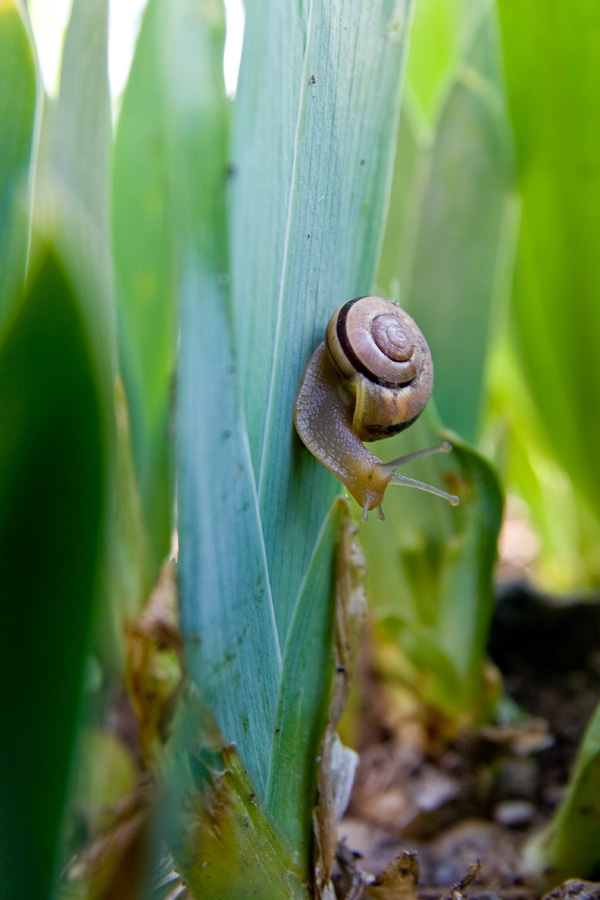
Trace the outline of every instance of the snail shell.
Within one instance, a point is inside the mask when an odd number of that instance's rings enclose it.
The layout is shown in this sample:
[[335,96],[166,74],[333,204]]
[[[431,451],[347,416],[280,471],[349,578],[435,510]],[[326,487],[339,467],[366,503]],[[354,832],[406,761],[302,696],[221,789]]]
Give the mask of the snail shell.
[[348,301],[335,312],[327,326],[326,345],[340,377],[340,389],[346,393],[348,403],[354,405],[353,428],[361,441],[375,441],[395,434],[412,424],[425,407],[433,389],[433,366],[429,348],[422,333],[412,318],[393,302],[379,297],[369,296]]
[[433,369],[430,351],[424,337],[412,318],[391,301],[375,296],[365,296],[348,301],[334,313],[328,325],[325,342],[319,345],[306,367],[294,408],[294,420],[299,437],[317,459],[342,481],[363,509],[363,519],[369,510],[380,506],[387,486],[392,481],[410,484],[447,496],[436,489],[396,474],[394,470],[399,461],[387,465],[365,448],[362,441],[375,441],[395,434],[412,424],[425,407],[433,388]]

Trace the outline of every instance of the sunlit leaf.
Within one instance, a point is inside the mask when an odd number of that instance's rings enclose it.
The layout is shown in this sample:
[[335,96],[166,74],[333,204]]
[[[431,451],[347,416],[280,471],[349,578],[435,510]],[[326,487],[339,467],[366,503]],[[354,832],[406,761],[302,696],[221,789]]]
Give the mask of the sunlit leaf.
[[22,285],[24,280],[28,235],[28,188],[30,181],[29,170],[32,154],[37,98],[35,51],[19,3],[6,0],[0,7],[0,133],[2,137],[0,144],[0,325],[14,295],[15,285]]
[[[598,297],[600,292],[600,257],[597,251],[600,222],[600,139],[598,89],[600,81],[600,9],[594,0],[576,0],[568,6],[555,0],[546,5],[543,17],[535,0],[500,0],[499,5],[510,112],[516,141],[523,208],[521,234],[515,290],[514,321],[519,357],[530,391],[556,457],[573,480],[576,489],[600,516],[600,482],[596,474],[600,447],[600,419],[593,414],[600,390]],[[573,390],[575,373],[580,373],[577,390]]]
[[505,248],[502,238],[512,180],[510,145],[501,101],[494,89],[472,69],[464,69],[447,96],[438,120],[419,213],[412,221],[412,260],[407,272],[403,301],[425,334],[433,355],[435,375],[434,394],[443,422],[473,443],[478,437],[484,394],[484,375],[501,255]]
[[113,240],[121,363],[131,417],[133,446],[137,474],[144,503],[145,521],[152,541],[153,569],[157,568],[169,547],[172,509],[169,444],[171,384],[175,362],[176,316],[173,286],[173,224],[168,215],[166,134],[164,128],[164,98],[160,64],[161,42],[155,23],[161,4],[151,1],[146,9],[119,117],[114,153],[113,194]]

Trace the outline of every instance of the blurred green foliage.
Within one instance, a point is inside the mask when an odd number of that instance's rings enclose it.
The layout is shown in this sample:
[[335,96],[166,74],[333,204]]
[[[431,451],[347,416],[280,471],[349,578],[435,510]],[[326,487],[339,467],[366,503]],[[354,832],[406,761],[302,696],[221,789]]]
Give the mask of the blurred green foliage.
[[[251,883],[278,896],[283,870],[293,870],[288,896],[308,896],[317,765],[333,674],[333,560],[342,511],[333,501],[339,487],[296,441],[290,415],[301,372],[337,304],[375,289],[399,301],[414,315],[430,342],[436,367],[435,404],[411,430],[375,452],[390,458],[449,437],[455,452],[414,463],[415,475],[461,494],[458,510],[416,492],[389,490],[385,523],[369,520],[362,533],[370,567],[369,589],[379,638],[393,646],[401,679],[454,728],[493,715],[499,685],[486,675],[485,647],[493,606],[492,578],[503,499],[497,476],[482,450],[495,461],[505,488],[523,497],[543,546],[531,573],[553,591],[597,588],[600,577],[600,492],[596,476],[600,427],[595,411],[600,385],[599,259],[600,197],[600,13],[594,0],[549,0],[542,16],[533,0],[417,0],[406,67],[405,45],[413,4],[352,1],[335,8],[317,0],[283,8],[278,0],[248,0],[246,38],[237,98],[226,98],[222,81],[224,13],[220,0],[149,0],[114,135],[107,69],[108,1],[74,0],[64,46],[58,98],[44,96],[27,12],[20,0],[3,0],[0,13],[0,556],[6,608],[2,648],[2,713],[12,732],[0,751],[0,887],[5,896],[47,897],[67,850],[62,839],[70,780],[69,851],[98,815],[103,788],[81,774],[102,760],[113,800],[125,797],[140,774],[140,762],[123,742],[111,743],[102,718],[123,692],[127,622],[139,614],[171,544],[177,479],[182,631],[194,690],[180,711],[165,767],[171,849],[197,891],[207,896],[207,874],[219,870],[220,897],[240,891],[210,847],[211,870],[201,871],[194,855],[219,794],[217,773],[229,765],[227,834],[239,851],[244,816],[252,817],[255,860]],[[579,831],[579,797],[598,782],[596,720],[589,728],[564,804],[529,858],[584,876],[598,863],[595,819],[575,849],[564,836]],[[173,453],[174,404],[179,445]],[[189,809],[202,811],[189,831]]]

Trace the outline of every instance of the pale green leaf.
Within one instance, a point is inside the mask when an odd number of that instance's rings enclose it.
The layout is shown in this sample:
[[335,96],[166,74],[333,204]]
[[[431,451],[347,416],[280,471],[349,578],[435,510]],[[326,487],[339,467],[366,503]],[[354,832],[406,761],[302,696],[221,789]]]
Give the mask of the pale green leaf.
[[[389,487],[385,499],[385,523],[370,518],[361,534],[368,566],[367,591],[384,634],[395,639],[412,666],[412,683],[426,702],[454,719],[481,717],[490,701],[483,675],[487,637],[493,606],[492,576],[502,509],[501,492],[491,465],[471,448],[452,435],[453,451],[447,455],[439,454],[403,467],[402,473],[459,494],[461,502],[456,509],[437,497],[404,487]],[[386,442],[386,456],[396,457],[438,443],[443,435],[433,407],[428,407],[417,422],[401,435]]]
[[434,395],[443,421],[467,440],[475,441],[478,437],[484,394],[484,374],[498,274],[505,245],[502,239],[508,199],[512,184],[511,150],[501,101],[493,89],[472,69],[465,68],[452,87],[441,110],[427,174],[420,213],[412,223],[415,230],[412,263],[408,272],[403,301],[425,334],[433,355],[435,374]]
[[146,8],[120,113],[114,151],[113,178],[113,241],[121,366],[131,415],[133,448],[139,484],[144,503],[145,520],[152,543],[154,572],[169,549],[172,508],[172,488],[170,474],[170,406],[176,337],[176,314],[173,287],[173,259],[172,224],[168,218],[166,133],[164,126],[165,112],[160,60],[161,40],[156,25],[160,4],[152,0]]
[[101,242],[108,244],[109,227],[111,127],[110,94],[108,80],[108,0],[74,0],[66,35],[62,59],[59,97],[52,121],[52,174],[72,191],[88,214]]
[[7,0],[0,7],[0,133],[2,137],[0,144],[0,324],[10,306],[15,288],[20,289],[24,281],[29,227],[28,213],[30,177],[29,168],[32,155],[38,93],[35,52],[26,22],[23,17],[20,3]]
[[[333,560],[337,515],[327,516],[339,484],[303,448],[293,431],[292,409],[301,373],[335,306],[372,286],[394,147],[408,5],[404,2],[313,4],[284,9],[275,2],[248,5],[246,39],[235,112],[232,168],[227,165],[226,129],[228,108],[220,77],[221,20],[219,4],[172,3],[162,11],[165,54],[171,186],[178,252],[178,294],[181,312],[181,352],[178,387],[180,568],[183,625],[191,673],[226,740],[234,740],[254,788],[283,842],[290,845],[308,879],[317,765],[333,661],[331,642]],[[231,260],[235,342],[231,340],[225,195],[228,170],[232,201],[230,208]]]
[[420,0],[415,6],[414,20],[411,30],[411,39],[407,70],[407,86],[425,119],[432,125],[438,114],[439,106],[448,82],[454,75],[456,68],[462,56],[464,35],[468,28],[470,16],[482,7],[486,0]]
[[597,311],[600,292],[600,256],[597,249],[600,232],[600,7],[595,0],[576,0],[568,4],[555,0],[546,4],[542,16],[536,0],[500,0],[499,7],[510,111],[516,142],[523,207],[521,237],[515,291],[514,319],[519,357],[534,401],[556,457],[572,479],[577,490],[600,516],[600,483],[597,472],[600,449],[600,418],[593,414],[600,391],[600,318]]
[[287,637],[301,582],[313,553],[315,541],[337,485],[309,456],[295,436],[292,424],[293,403],[304,365],[323,336],[328,319],[338,304],[371,291],[384,218],[398,116],[404,40],[410,9],[409,2],[304,2],[283,12],[278,1],[252,2],[247,7],[247,30],[236,105],[232,218],[232,269],[234,305],[245,413],[256,479],[278,630],[283,643]]

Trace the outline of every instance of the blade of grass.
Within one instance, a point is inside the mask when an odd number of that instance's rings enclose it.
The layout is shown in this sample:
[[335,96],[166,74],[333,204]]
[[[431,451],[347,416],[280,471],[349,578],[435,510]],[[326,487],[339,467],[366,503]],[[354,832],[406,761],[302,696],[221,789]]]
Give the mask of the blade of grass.
[[107,61],[108,17],[108,0],[74,0],[68,24],[62,61],[59,96],[55,107],[51,109],[47,126],[50,137],[46,144],[46,157],[41,159],[37,193],[41,208],[59,187],[58,215],[66,221],[75,215],[98,286],[94,296],[98,306],[94,313],[100,339],[106,344],[110,368],[105,377],[114,383],[114,419],[111,446],[111,469],[106,558],[103,574],[104,602],[98,607],[97,648],[108,671],[118,677],[122,676],[124,657],[123,620],[137,615],[151,588],[147,551],[147,536],[140,513],[138,490],[132,468],[127,409],[118,378],[118,369],[112,261],[110,255],[110,220],[112,131]]

